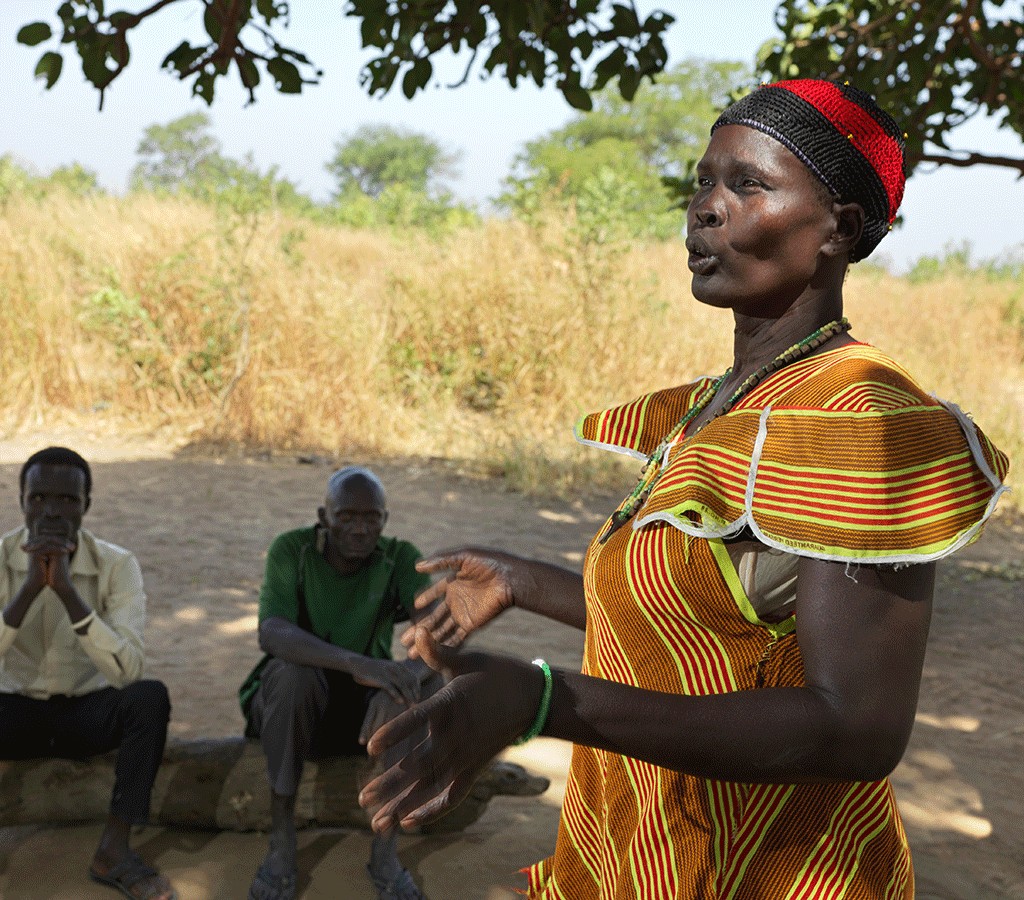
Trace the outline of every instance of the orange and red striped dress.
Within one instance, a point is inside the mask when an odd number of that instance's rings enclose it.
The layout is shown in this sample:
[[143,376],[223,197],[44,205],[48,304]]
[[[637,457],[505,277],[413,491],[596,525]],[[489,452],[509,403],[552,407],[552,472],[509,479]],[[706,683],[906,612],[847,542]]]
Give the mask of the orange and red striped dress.
[[[745,530],[763,544],[787,553],[860,564],[925,562],[944,556],[975,538],[1002,490],[1008,462],[963,413],[929,396],[894,362],[868,345],[854,343],[793,364],[765,380],[730,411],[666,452],[663,475],[635,519],[588,550],[584,571],[588,618],[584,673],[648,689],[694,695],[804,684],[793,614],[778,622],[758,618],[722,540]],[[734,900],[912,897],[914,871],[890,782],[795,785],[729,783],[697,778],[596,749],[575,747],[554,856],[529,869],[531,898],[571,900],[728,898]],[[711,383],[704,379],[583,419],[576,430],[582,442],[646,458]]]

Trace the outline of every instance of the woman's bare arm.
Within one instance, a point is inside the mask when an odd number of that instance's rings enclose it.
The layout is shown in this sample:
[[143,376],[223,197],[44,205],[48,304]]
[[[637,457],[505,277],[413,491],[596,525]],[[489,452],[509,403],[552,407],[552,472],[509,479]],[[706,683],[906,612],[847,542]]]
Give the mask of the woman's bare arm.
[[416,602],[417,609],[433,608],[402,635],[402,642],[413,656],[417,656],[414,640],[417,623],[425,626],[437,641],[458,647],[470,634],[507,609],[514,607],[530,611],[583,630],[587,624],[582,577],[576,572],[551,564],[523,558],[503,552],[478,548],[462,548],[438,553],[416,563],[421,572],[448,574],[418,596]]
[[[885,777],[900,760],[912,729],[930,617],[935,565],[910,566],[899,570],[867,567],[849,569],[843,564],[802,559],[798,578],[797,633],[805,669],[804,687],[776,687],[705,696],[687,696],[649,691],[569,672],[555,671],[550,711],[543,734],[637,758],[662,767],[717,780],[764,783],[794,783],[875,780]],[[375,828],[399,821],[408,826],[442,812],[469,772],[487,763],[476,757],[513,741],[536,710],[543,682],[539,669],[520,662],[514,670],[471,654],[472,671],[459,674],[459,656],[430,645],[425,634],[417,635],[429,661],[449,666],[456,677],[448,688],[380,731],[369,744],[372,753],[429,724],[434,746],[421,745],[403,770],[392,769],[364,790],[366,804],[375,807]]]

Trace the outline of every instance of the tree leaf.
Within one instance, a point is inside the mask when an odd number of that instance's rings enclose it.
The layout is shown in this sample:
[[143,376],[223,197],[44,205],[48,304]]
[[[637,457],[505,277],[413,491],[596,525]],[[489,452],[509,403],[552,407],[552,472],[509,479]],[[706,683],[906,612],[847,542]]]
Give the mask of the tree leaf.
[[593,90],[603,89],[610,79],[620,74],[627,61],[627,55],[625,49],[617,46],[614,50],[597,63],[594,70],[594,77]]
[[622,4],[614,4],[613,11],[611,29],[614,34],[621,37],[634,38],[640,33],[640,27],[635,9],[630,6],[626,6]]
[[183,41],[165,57],[161,64],[161,68],[167,68],[175,71],[182,75],[187,71],[204,52],[204,47],[194,47],[187,41]]
[[[294,62],[306,65],[312,65],[310,61],[305,55],[300,52],[275,44],[274,50],[281,56]],[[317,75],[322,75],[322,72],[318,72]]]
[[595,42],[593,37],[585,31],[576,36],[576,47],[580,57],[585,60],[589,58],[593,52]]
[[619,91],[623,99],[630,101],[634,98],[639,82],[640,75],[634,68],[627,66],[620,71],[618,82]]
[[35,75],[36,79],[44,79],[46,89],[50,89],[57,81],[61,73],[63,61],[62,56],[58,53],[50,51],[43,54],[36,66]]
[[117,35],[114,40],[112,52],[113,57],[119,67],[123,68],[127,66],[130,60],[130,48],[123,36]]
[[412,99],[417,90],[424,88],[429,81],[432,74],[432,65],[428,59],[422,58],[416,61],[403,77],[402,89],[407,99]]
[[18,31],[17,38],[17,42],[29,46],[34,46],[47,40],[52,37],[52,31],[49,25],[44,22],[35,22],[24,26]]
[[217,5],[213,4],[208,4],[204,14],[204,27],[210,37],[214,43],[219,43],[223,32],[223,24],[216,14]]
[[296,66],[279,56],[266,61],[267,71],[275,80],[275,86],[280,93],[301,93],[302,87],[302,82],[300,74]]
[[[360,72],[359,82],[372,96],[387,92],[402,74],[402,90],[410,96],[422,90],[434,77],[429,60],[438,52],[483,51],[468,62],[483,77],[499,71],[511,86],[528,76],[538,85],[568,80],[562,92],[580,108],[590,108],[576,69],[586,61],[624,47],[640,77],[664,68],[665,60],[660,44],[653,43],[673,17],[657,9],[643,22],[636,13],[634,0],[419,0],[346,0],[338,14],[358,19],[363,46],[379,48],[379,55]],[[173,49],[163,57],[162,67],[184,76],[195,75],[194,94],[209,101],[218,77],[230,71],[232,58],[248,53],[240,29],[254,25],[270,47],[254,61],[268,57],[268,71],[282,93],[301,93],[302,86],[320,77],[304,54],[281,46],[272,30],[282,28],[290,10],[287,0],[200,0],[207,36],[197,48],[170,31],[164,36]],[[193,5],[196,0],[147,0],[140,12],[106,11],[106,0],[55,0],[63,27],[60,42],[75,45],[87,78],[101,90],[126,67],[128,59],[125,33],[171,5],[179,9]],[[29,22],[19,32],[19,41],[32,46],[54,36],[44,22]],[[252,68],[244,64],[243,82],[253,84]],[[203,60],[205,75],[192,71]],[[599,78],[611,78],[606,68]]]
[[527,47],[522,50],[522,55],[523,61],[529,70],[531,76],[538,87],[542,87],[544,83],[546,71],[546,59],[543,51],[532,47]]
[[287,4],[278,5],[274,0],[256,0],[256,8],[258,13],[269,26],[276,18],[287,14]]
[[593,102],[589,93],[577,83],[562,82],[559,86],[559,89],[568,103],[575,109],[585,111],[589,111],[593,109]]
[[196,79],[193,85],[193,95],[201,97],[208,105],[212,104],[214,96],[214,76],[212,72],[200,71],[197,75]]
[[642,31],[654,36],[661,36],[668,27],[675,21],[675,17],[660,10],[656,10],[647,17],[642,26]]
[[88,81],[98,88],[105,88],[111,81],[113,74],[107,65],[108,49],[106,41],[100,41],[91,45],[82,57],[82,71]]
[[369,61],[360,73],[360,85],[372,96],[378,93],[385,94],[390,90],[399,71],[398,64],[387,57],[381,56]]
[[259,71],[255,63],[251,57],[246,56],[242,57],[236,57],[236,62],[243,85],[248,89],[252,89],[258,85],[260,81],[260,76]]
[[388,19],[385,9],[381,9],[367,14],[360,25],[361,40],[363,48],[372,47],[384,48],[388,41],[390,33],[386,27]]

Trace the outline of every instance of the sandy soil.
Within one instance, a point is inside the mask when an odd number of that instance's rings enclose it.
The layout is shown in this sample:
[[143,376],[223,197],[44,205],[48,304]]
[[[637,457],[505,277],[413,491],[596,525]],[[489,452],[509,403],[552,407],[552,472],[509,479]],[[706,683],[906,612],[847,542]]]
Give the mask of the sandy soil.
[[[169,684],[173,704],[172,735],[218,737],[240,732],[242,722],[235,698],[236,686],[259,655],[255,640],[257,600],[264,549],[279,531],[311,522],[333,460],[215,458],[171,450],[160,440],[117,440],[80,431],[26,434],[0,443],[0,498],[6,498],[0,525],[17,526],[17,468],[29,452],[53,442],[78,448],[94,465],[93,505],[85,524],[102,537],[133,549],[143,566],[149,598],[147,641],[150,673]],[[915,731],[904,761],[894,777],[914,854],[919,899],[1024,898],[1024,847],[1021,839],[1024,703],[1018,685],[1024,665],[1022,600],[1024,596],[1024,520],[1003,515],[991,523],[982,540],[942,565]],[[481,543],[577,567],[587,541],[616,498],[597,497],[573,504],[536,501],[503,492],[496,484],[462,475],[441,461],[370,461],[389,487],[391,517],[387,532],[412,539],[426,552],[464,542]],[[485,816],[459,836],[404,836],[400,855],[431,900],[512,900],[516,870],[547,854],[553,845],[569,750],[543,738],[507,755],[553,781],[543,798],[494,798]],[[0,829],[0,896],[11,899],[112,897],[84,876],[100,827]],[[146,828],[134,840],[143,856],[169,874],[185,900],[243,897],[264,848],[262,836]],[[370,840],[366,832],[310,829],[300,836],[300,898],[372,898],[374,894],[363,869]],[[515,611],[485,631],[475,644],[526,657],[541,655],[557,666],[579,666],[580,633]]]

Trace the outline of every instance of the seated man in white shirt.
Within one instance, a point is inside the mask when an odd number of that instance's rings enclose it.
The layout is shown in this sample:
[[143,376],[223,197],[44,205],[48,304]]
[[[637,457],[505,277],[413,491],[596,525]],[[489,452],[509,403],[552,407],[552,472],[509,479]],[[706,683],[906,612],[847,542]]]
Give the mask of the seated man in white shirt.
[[109,818],[89,868],[90,878],[139,900],[170,900],[176,896],[167,879],[142,862],[129,846],[130,827],[147,822],[152,787],[163,752],[170,710],[167,690],[160,681],[143,680],[145,595],[139,563],[130,552],[95,537],[79,526],[90,504],[91,472],[85,460],[72,450],[53,446],[30,456],[20,472],[20,502],[25,524],[0,538],[0,760],[50,757],[81,758],[118,749]]

